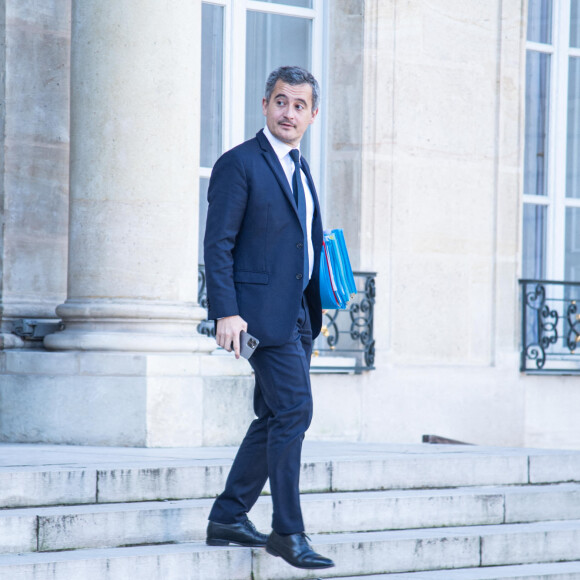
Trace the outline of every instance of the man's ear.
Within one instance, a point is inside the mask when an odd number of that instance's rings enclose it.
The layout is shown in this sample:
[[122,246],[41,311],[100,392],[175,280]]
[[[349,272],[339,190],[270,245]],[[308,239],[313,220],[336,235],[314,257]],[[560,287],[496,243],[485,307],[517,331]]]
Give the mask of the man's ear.
[[317,109],[313,110],[312,112],[312,116],[310,122],[311,125],[314,121],[319,111],[318,107]]
[[267,108],[268,102],[265,97],[264,97],[262,101],[262,111],[264,116],[268,115],[267,114]]

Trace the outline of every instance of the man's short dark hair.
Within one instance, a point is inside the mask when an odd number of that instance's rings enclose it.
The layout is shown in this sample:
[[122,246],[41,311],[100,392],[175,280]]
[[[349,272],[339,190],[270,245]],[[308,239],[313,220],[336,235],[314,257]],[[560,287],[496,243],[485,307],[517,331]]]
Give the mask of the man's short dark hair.
[[265,98],[268,103],[271,96],[275,85],[278,80],[291,85],[308,84],[312,87],[312,110],[317,110],[320,97],[320,90],[318,82],[310,72],[298,66],[283,66],[272,71],[268,77],[265,88]]

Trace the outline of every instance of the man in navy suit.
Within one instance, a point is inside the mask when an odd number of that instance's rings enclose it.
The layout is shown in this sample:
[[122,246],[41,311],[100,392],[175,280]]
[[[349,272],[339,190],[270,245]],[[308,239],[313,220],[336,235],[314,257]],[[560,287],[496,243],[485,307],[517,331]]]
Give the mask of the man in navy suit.
[[[319,203],[308,165],[300,154],[300,140],[318,113],[319,87],[315,78],[301,67],[280,67],[269,75],[262,104],[267,126],[253,138],[225,153],[216,163],[212,172],[208,193],[209,204],[204,245],[209,317],[216,321],[216,338],[218,345],[240,357],[240,331],[246,330],[261,342],[249,361],[255,373],[254,409],[257,418],[252,422],[235,458],[223,492],[216,500],[209,516],[207,544],[214,545],[266,546],[267,551],[300,568],[327,568],[334,565],[333,561],[313,551],[306,538],[299,499],[299,482],[302,442],[312,417],[312,398],[309,374],[312,341],[320,332],[322,317],[318,275],[322,241],[322,224]],[[272,531],[269,537],[258,532],[247,517],[269,477],[273,506]]]

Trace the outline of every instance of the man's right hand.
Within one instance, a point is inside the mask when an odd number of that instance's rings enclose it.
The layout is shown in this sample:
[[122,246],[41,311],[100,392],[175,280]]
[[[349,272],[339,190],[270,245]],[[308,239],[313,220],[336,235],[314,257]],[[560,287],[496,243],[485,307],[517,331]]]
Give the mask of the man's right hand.
[[218,345],[230,353],[233,349],[234,350],[236,358],[240,359],[240,334],[242,330],[247,331],[247,323],[238,315],[234,315],[217,320],[216,333],[216,340]]

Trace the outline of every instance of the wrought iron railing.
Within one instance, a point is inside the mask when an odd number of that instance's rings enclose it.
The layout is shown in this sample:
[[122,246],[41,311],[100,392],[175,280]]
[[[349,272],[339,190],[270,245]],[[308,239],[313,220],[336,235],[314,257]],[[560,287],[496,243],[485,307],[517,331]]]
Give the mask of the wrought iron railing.
[[375,345],[374,331],[375,280],[376,272],[354,272],[355,281],[357,286],[357,293],[345,310],[326,310],[323,315],[323,324],[321,333],[314,343],[312,370],[318,372],[334,372],[338,371],[359,373],[365,370],[374,370]]
[[520,368],[522,372],[579,374],[580,370],[580,282],[566,282],[525,279],[520,281],[522,310],[522,342]]
[[[206,283],[205,266],[200,264],[198,268],[198,304],[203,308],[207,310],[208,308]],[[200,334],[203,334],[209,337],[215,337],[215,325],[213,321],[205,320],[198,325],[197,329]]]
[[[321,333],[314,343],[312,372],[360,372],[374,369],[375,342],[373,329],[374,325],[375,285],[376,272],[354,272],[358,293],[350,302],[346,310],[328,310],[323,313],[323,325]],[[204,266],[200,264],[198,278],[198,304],[207,309],[206,279]],[[215,336],[214,323],[206,320],[199,324],[198,332],[210,336]]]

